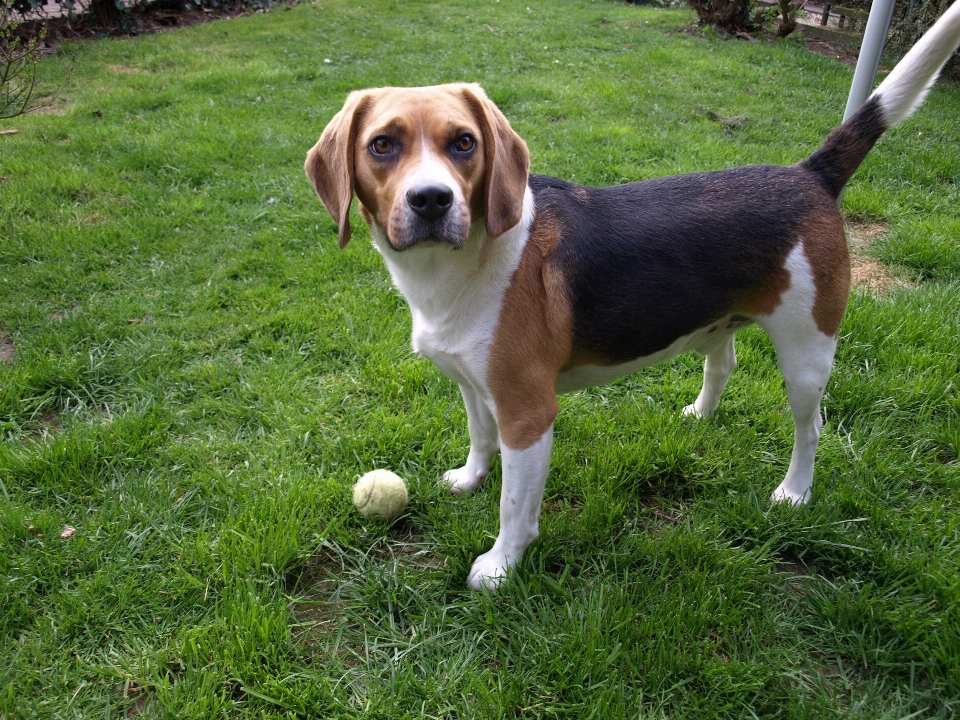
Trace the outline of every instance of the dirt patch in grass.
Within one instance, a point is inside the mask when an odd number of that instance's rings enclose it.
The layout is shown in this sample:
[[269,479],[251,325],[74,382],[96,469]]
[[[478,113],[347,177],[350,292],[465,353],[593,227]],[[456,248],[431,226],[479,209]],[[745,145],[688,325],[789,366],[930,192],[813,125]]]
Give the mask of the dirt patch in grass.
[[371,565],[396,562],[398,568],[432,573],[445,565],[445,561],[430,550],[432,544],[401,524],[390,537],[377,539],[365,553],[356,549],[331,544],[287,574],[287,591],[296,598],[292,609],[298,620],[297,634],[307,646],[327,645],[332,642],[349,656],[351,645],[335,637],[345,622],[350,623],[350,619],[344,612],[344,604],[356,605],[356,599],[351,597],[351,586],[361,581]]
[[16,351],[16,347],[12,340],[7,335],[8,330],[0,330],[0,362],[13,362]]
[[846,231],[851,258],[852,288],[857,289],[865,289],[880,295],[896,290],[913,287],[909,281],[894,275],[888,267],[866,254],[866,250],[871,243],[885,235],[889,231],[885,225],[873,222],[849,222],[846,227]]
[[120,74],[144,74],[149,71],[139,68],[120,65],[109,65],[108,69],[113,72]]
[[804,43],[807,49],[812,52],[833,58],[845,64],[852,65],[856,65],[858,58],[858,53],[850,48],[839,44],[830,43],[823,40],[808,36],[804,36]]
[[57,433],[62,429],[62,424],[59,418],[52,412],[47,412],[40,419],[41,424],[39,432],[40,436],[43,437]]
[[152,693],[152,688],[138,685],[134,680],[128,679],[122,687],[122,697],[125,708],[125,717],[137,717],[141,715],[146,708]]
[[68,104],[66,99],[58,93],[55,95],[50,94],[38,95],[35,99],[35,103],[31,103],[30,115],[37,114],[43,115],[50,114],[58,114],[65,111]]
[[60,311],[55,311],[48,314],[48,317],[50,320],[59,322],[71,315],[79,309],[77,305],[73,305],[68,308],[64,310]]

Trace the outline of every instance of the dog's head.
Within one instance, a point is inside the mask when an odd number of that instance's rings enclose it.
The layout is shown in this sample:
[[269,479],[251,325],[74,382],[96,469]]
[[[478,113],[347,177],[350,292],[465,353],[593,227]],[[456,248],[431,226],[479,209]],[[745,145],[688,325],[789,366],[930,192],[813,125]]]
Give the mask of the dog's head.
[[514,132],[501,112],[475,83],[415,88],[383,88],[351,92],[342,110],[332,119],[307,155],[305,170],[323,204],[339,226],[339,241],[342,249],[350,239],[349,209],[354,192],[360,201],[360,211],[366,221],[381,228],[393,248],[401,251],[421,242],[441,242],[460,248],[466,242],[472,221],[483,217],[488,237],[497,237],[520,221],[529,167],[529,154],[525,142]]

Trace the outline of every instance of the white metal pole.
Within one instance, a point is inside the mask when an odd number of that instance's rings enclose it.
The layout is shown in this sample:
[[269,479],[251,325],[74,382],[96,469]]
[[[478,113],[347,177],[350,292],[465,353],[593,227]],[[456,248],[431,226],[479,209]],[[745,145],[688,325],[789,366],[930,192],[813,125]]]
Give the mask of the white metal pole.
[[[888,31],[891,23],[895,0],[874,0],[868,18],[851,88],[843,118],[844,122],[859,109],[872,92]],[[837,201],[838,207],[842,201],[843,192],[841,191]]]
[[845,112],[844,121],[857,111],[872,91],[893,13],[896,0],[874,0],[868,18],[857,64]]

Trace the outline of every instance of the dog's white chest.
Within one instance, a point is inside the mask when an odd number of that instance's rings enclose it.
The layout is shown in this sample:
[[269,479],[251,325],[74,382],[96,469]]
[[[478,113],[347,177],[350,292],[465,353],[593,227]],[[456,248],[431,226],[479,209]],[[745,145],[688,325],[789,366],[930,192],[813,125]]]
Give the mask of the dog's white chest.
[[487,243],[482,222],[477,223],[466,246],[457,251],[441,246],[418,247],[399,253],[391,249],[381,229],[372,225],[371,232],[375,247],[385,260],[395,285],[408,302],[412,316],[412,347],[415,352],[433,362],[442,373],[455,382],[468,385],[487,396],[487,371],[489,351],[496,329],[505,290],[520,261],[533,211],[532,196],[528,189],[525,197],[523,218],[518,225],[505,233],[492,244]]
[[460,384],[468,384],[475,387],[483,380],[475,373],[476,361],[482,358],[484,353],[478,345],[483,345],[482,339],[475,334],[464,337],[462,330],[447,323],[432,322],[423,316],[415,307],[411,306],[413,318],[412,345],[414,351],[429,360],[447,377]]

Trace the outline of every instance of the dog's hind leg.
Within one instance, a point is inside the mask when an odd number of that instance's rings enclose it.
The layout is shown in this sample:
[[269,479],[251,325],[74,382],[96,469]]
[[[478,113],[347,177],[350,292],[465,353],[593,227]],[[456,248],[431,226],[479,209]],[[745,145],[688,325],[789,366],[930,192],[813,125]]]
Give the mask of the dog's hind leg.
[[496,420],[480,393],[461,383],[460,387],[468,418],[468,428],[471,444],[466,464],[462,467],[450,470],[444,474],[444,480],[448,483],[451,493],[458,495],[467,494],[478,488],[489,470],[491,462],[499,449],[499,434]]
[[804,338],[809,342],[801,342],[798,338],[782,337],[774,339],[780,367],[784,375],[787,393],[795,425],[795,439],[789,467],[785,478],[770,498],[776,502],[789,502],[795,505],[804,504],[809,500],[813,481],[815,456],[823,423],[820,413],[820,401],[830,375],[836,340],[817,332],[818,338]]
[[715,411],[728,380],[731,374],[737,365],[734,343],[734,333],[730,332],[720,345],[706,354],[704,365],[704,380],[701,392],[693,404],[686,406],[683,410],[684,414],[702,418],[710,417]]
[[820,414],[820,403],[830,376],[838,337],[824,333],[819,327],[813,312],[816,290],[810,266],[799,246],[787,259],[787,268],[791,274],[791,286],[781,297],[782,302],[771,315],[757,315],[756,320],[767,332],[775,346],[779,365],[784,376],[787,394],[795,425],[795,437],[792,455],[786,476],[770,497],[775,502],[787,502],[797,505],[805,504],[810,499],[813,480],[815,456],[823,423]]

